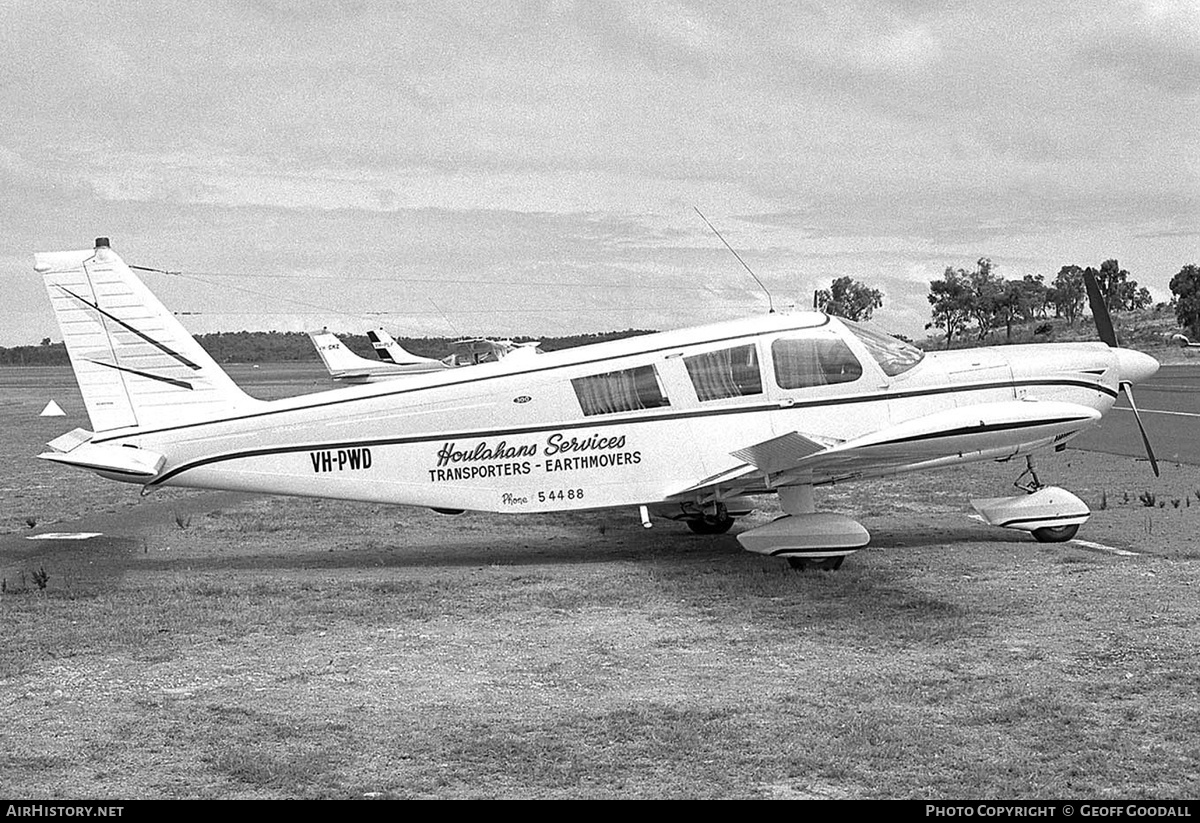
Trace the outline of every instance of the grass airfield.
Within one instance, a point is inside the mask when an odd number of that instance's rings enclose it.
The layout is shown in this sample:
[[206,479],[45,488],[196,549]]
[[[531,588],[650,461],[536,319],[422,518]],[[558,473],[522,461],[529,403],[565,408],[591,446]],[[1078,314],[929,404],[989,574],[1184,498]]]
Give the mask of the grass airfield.
[[[1006,495],[1021,466],[988,464],[818,490],[818,506],[858,516],[875,538],[835,573],[805,573],[742,551],[733,536],[701,537],[666,521],[644,530],[634,511],[524,517],[440,515],[417,509],[169,490],[139,499],[137,489],[31,459],[43,442],[87,421],[68,369],[0,374],[0,452],[9,466],[0,531],[0,772],[6,796],[17,798],[601,797],[752,798],[1191,798],[1200,793],[1200,597],[1200,468],[1166,462],[1160,479],[1136,458],[1070,451],[1040,459],[1042,479],[1077,492],[1095,511],[1078,538],[1130,555],[1074,543],[1047,545],[971,520],[968,498]],[[234,374],[261,397],[324,388],[316,371],[261,369]],[[104,533],[87,541],[26,540],[36,533],[80,530]],[[36,416],[50,398],[67,410],[66,419]],[[772,500],[747,526],[779,514]]]

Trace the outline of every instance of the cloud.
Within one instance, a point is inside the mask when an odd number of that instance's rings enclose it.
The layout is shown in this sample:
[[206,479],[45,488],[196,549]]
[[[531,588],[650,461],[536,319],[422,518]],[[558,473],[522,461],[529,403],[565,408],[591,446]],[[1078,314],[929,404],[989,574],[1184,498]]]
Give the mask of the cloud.
[[[692,213],[698,205],[766,280],[799,294],[839,271],[894,279],[969,263],[981,253],[1055,271],[1062,261],[1119,258],[1174,271],[1192,249],[1184,230],[1200,222],[1200,135],[1194,116],[1199,28],[1193,3],[1068,0],[1058,3],[950,4],[932,0],[814,0],[800,4],[689,2],[402,3],[220,0],[202,5],[14,2],[0,8],[0,105],[13,115],[0,122],[0,211],[11,252],[76,246],[105,233],[146,255],[226,272],[392,271],[420,263],[426,273],[549,281],[556,271],[597,283],[658,282],[704,298],[670,313],[646,300],[588,298],[597,318],[645,313],[673,326],[757,300],[745,284],[729,285],[730,257]],[[474,297],[469,289],[452,297],[465,313]]]

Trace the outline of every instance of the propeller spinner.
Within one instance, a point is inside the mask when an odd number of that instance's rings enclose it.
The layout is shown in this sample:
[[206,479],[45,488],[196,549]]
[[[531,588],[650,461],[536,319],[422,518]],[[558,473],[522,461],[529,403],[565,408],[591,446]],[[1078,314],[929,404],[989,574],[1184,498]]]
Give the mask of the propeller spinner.
[[1159,368],[1158,362],[1148,355],[1133,350],[1120,348],[1109,310],[1092,272],[1085,269],[1083,275],[1090,305],[1100,338],[1105,343],[1116,350],[1119,388],[1125,392],[1136,420],[1150,464],[1156,476],[1160,476],[1159,467],[1139,412],[1135,403],[1132,388],[1134,383],[1152,376]]

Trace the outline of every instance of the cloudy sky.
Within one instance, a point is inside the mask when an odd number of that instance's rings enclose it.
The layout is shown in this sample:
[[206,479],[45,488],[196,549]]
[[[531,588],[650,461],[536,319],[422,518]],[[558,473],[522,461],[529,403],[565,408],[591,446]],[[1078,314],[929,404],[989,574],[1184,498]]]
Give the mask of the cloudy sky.
[[145,279],[192,331],[383,327],[400,334],[547,334],[632,327],[669,328],[764,311],[763,293],[694,212],[698,206],[767,285],[778,306],[804,305],[835,276],[851,275],[886,293],[879,325],[916,335],[928,319],[927,281],[988,255],[1010,279],[1115,258],[1160,299],[1182,264],[1200,261],[1200,0],[1016,0],[1009,2],[906,0],[471,2],[208,0],[203,3],[5,1],[0,7],[0,225],[0,346],[60,338],[32,263],[32,252],[84,248],[104,234],[129,263],[181,272]]

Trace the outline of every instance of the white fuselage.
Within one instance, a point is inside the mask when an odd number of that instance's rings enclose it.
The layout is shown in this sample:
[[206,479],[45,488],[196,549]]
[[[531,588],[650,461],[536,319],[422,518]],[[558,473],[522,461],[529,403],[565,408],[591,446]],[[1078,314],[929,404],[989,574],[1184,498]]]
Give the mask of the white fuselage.
[[[862,342],[835,318],[806,313],[768,316],[634,338],[252,405],[222,418],[97,434],[96,444],[133,445],[167,457],[160,474],[150,483],[336,498],[438,508],[507,512],[536,512],[658,503],[742,463],[732,451],[794,431],[842,442],[934,413],[981,404],[1027,399],[1064,401],[1106,412],[1117,397],[1114,351],[1102,344],[1036,345],[933,353],[897,377],[888,377]],[[856,358],[862,373],[843,382],[787,388],[777,339],[840,339]],[[755,356],[762,383],[753,393],[703,399],[691,371],[702,354],[732,349]],[[584,399],[596,379],[622,382],[600,400]],[[965,451],[950,460],[987,459],[997,454]],[[746,493],[766,490],[762,479],[740,483]],[[613,407],[616,393],[635,397],[630,408]],[[1011,453],[1047,443],[1025,443],[1015,436]],[[814,485],[839,478],[817,475]]]

